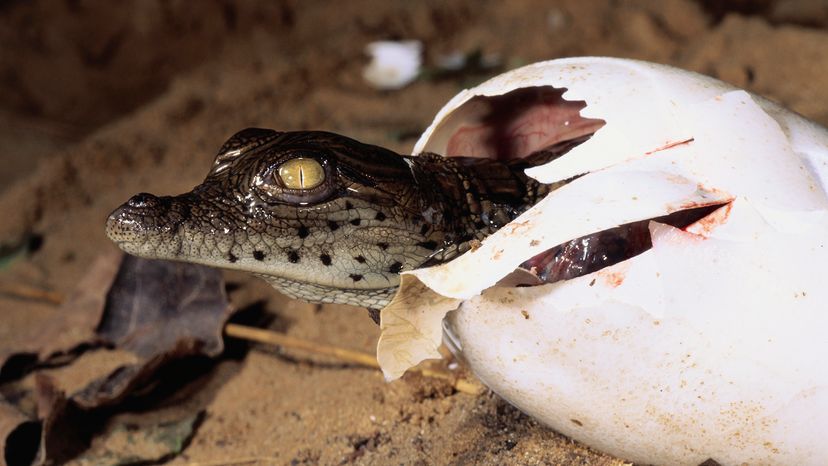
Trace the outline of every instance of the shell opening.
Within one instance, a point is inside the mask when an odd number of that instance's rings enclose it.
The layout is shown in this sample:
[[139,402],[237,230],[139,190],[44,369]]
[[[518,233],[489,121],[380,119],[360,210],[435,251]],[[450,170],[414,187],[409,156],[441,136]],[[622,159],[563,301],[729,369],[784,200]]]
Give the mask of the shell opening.
[[[435,128],[423,150],[451,156],[462,156],[507,160],[528,158],[542,150],[554,153],[556,158],[589,139],[593,134],[606,124],[605,120],[581,117],[581,112],[588,104],[584,101],[571,101],[564,98],[567,89],[548,86],[522,88],[496,96],[476,95],[445,116]],[[662,217],[635,222],[574,239],[542,253],[524,262],[516,273],[500,282],[500,286],[515,286],[538,285],[573,278],[595,272],[641,254],[652,247],[649,226],[650,220],[683,229],[704,219],[720,209],[724,203],[687,209]]]
[[548,86],[522,88],[502,95],[492,96],[475,96],[446,116],[434,130],[424,150],[450,156],[459,156],[489,158],[504,160],[526,157],[537,151],[591,135],[605,124],[604,120],[584,118],[579,113],[587,104],[583,101],[570,101],[562,98],[567,89]]
[[592,273],[632,258],[652,248],[649,224],[652,221],[683,229],[713,217],[724,209],[728,209],[729,203],[717,204],[678,211],[666,216],[630,223],[571,240],[546,251],[521,264],[520,268],[529,271],[531,279],[513,283],[518,286],[537,285],[575,278]]

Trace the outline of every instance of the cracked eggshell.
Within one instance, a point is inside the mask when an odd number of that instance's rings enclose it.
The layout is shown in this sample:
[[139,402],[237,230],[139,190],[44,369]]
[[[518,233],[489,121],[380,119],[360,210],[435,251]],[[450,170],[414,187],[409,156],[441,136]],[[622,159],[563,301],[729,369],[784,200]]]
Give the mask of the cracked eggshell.
[[[414,150],[445,153],[454,133],[481,123],[487,115],[486,98],[529,87],[548,86],[565,90],[565,100],[586,102],[580,116],[606,122],[591,139],[554,161],[527,172],[545,183],[583,175],[559,189],[483,242],[481,247],[449,263],[404,274],[399,294],[383,312],[378,358],[389,380],[424,358],[436,357],[444,323],[447,339],[485,384],[516,406],[559,431],[603,451],[640,463],[695,465],[711,458],[722,464],[828,464],[828,364],[828,290],[821,270],[828,261],[828,131],[763,99],[704,76],[664,66],[622,59],[572,58],[535,64],[506,73],[455,97],[441,110]],[[524,261],[563,242],[612,227],[694,207],[720,204],[726,205],[684,230],[650,222],[653,247],[639,256],[575,279],[525,289],[495,285]]]

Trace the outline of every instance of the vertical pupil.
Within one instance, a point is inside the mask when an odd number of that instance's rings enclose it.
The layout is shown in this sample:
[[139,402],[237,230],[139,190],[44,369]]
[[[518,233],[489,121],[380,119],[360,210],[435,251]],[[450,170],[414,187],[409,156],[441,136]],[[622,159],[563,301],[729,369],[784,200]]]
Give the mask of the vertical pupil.
[[297,158],[285,162],[278,170],[278,175],[286,187],[292,189],[309,189],[314,188],[322,184],[325,179],[324,169],[320,163],[313,159]]

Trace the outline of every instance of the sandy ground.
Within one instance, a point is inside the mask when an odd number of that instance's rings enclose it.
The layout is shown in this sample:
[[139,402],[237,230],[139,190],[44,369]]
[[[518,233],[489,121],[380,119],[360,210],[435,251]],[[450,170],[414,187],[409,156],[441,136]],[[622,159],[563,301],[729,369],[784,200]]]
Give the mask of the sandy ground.
[[[53,1],[0,3],[0,38],[4,43],[0,67],[1,126],[0,244],[6,251],[28,242],[30,251],[0,268],[0,284],[22,283],[67,294],[100,251],[114,248],[103,235],[103,222],[107,213],[137,191],[169,194],[186,191],[203,178],[220,143],[240,128],[256,126],[280,129],[325,129],[405,152],[444,102],[485,75],[421,80],[397,92],[377,91],[361,80],[364,44],[377,39],[419,39],[425,44],[427,65],[448,52],[478,50],[501,57],[506,68],[561,56],[602,55],[647,59],[706,73],[767,96],[823,124],[828,124],[828,34],[825,8],[813,1],[726,2],[731,8],[704,9],[715,2],[636,0],[627,3],[577,0],[494,2],[463,0],[455,2],[307,2],[132,2],[115,9],[109,2]],[[204,409],[207,413],[184,450],[171,464],[385,464],[621,464],[544,428],[493,395],[472,396],[454,392],[447,384],[415,376],[387,385],[378,372],[296,353],[257,346],[228,356],[165,403],[141,414],[163,417],[174,411]],[[363,310],[341,306],[315,306],[292,301],[252,278],[230,273],[228,279],[240,286],[230,297],[239,306],[262,300],[272,328],[315,341],[373,353],[379,331]],[[36,332],[56,311],[50,304],[0,296],[0,338]],[[122,363],[123,354],[100,349],[81,356],[74,371],[50,369],[67,392],[79,388],[84,366],[93,372]]]

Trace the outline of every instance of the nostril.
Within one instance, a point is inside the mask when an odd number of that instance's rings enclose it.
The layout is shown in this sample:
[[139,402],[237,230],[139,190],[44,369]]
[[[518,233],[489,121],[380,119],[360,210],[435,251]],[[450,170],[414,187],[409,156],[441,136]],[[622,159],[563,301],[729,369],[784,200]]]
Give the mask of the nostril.
[[146,193],[140,193],[135,195],[126,202],[130,207],[137,208],[143,208],[148,207],[156,203],[158,198],[152,194]]

